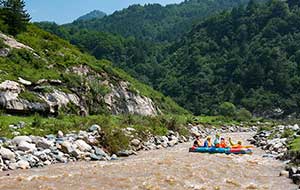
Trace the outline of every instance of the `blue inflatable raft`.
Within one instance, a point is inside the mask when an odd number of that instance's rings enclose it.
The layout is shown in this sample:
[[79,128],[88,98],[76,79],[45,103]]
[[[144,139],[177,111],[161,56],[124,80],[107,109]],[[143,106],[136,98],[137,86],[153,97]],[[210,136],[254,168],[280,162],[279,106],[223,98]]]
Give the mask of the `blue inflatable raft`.
[[217,153],[234,154],[251,154],[253,153],[252,149],[248,148],[224,148],[208,147],[193,147],[189,149],[189,152],[207,153]]

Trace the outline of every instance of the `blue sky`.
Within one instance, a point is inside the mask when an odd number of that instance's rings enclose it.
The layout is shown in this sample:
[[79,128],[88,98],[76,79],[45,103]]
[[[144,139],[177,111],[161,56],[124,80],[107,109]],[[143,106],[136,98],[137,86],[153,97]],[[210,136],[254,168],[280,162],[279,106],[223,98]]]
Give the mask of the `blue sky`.
[[114,11],[119,10],[126,8],[130,5],[135,4],[155,3],[159,3],[163,5],[174,3],[178,3],[184,0],[25,0],[26,4],[26,8],[32,17],[32,21],[52,21],[56,22],[60,24],[67,23],[71,22],[77,18],[93,10],[100,10],[109,14],[113,13]]

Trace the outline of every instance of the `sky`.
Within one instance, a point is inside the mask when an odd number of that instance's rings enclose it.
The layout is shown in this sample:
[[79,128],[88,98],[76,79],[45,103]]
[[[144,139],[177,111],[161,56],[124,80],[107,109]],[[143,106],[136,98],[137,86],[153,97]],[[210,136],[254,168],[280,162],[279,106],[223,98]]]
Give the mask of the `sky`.
[[135,4],[141,4],[143,5],[147,3],[159,3],[163,5],[182,2],[184,0],[25,0],[26,5],[26,9],[31,16],[33,21],[51,21],[55,22],[59,24],[69,23],[81,16],[94,10],[100,10],[108,14],[110,14],[117,10],[122,10],[120,9],[126,8],[130,5]]

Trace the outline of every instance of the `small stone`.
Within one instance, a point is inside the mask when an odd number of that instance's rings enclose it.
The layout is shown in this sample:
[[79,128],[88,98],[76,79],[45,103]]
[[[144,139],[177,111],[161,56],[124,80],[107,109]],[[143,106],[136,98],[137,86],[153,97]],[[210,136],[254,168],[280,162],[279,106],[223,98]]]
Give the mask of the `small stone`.
[[131,152],[127,150],[123,151],[119,151],[117,152],[117,156],[122,157],[127,157],[131,155]]
[[289,176],[289,172],[285,170],[283,170],[281,171],[279,176],[283,176],[288,177]]
[[58,131],[57,136],[57,138],[63,138],[64,137],[64,133],[62,131]]
[[118,160],[117,154],[116,156],[114,153],[111,157],[111,160]]
[[29,162],[24,160],[21,160],[17,162],[18,168],[23,169],[29,169],[30,167],[30,166]]
[[99,125],[95,124],[91,126],[88,130],[89,132],[93,132],[97,131],[100,132],[101,131],[101,127]]
[[300,182],[300,174],[293,174],[292,177],[292,179],[295,184],[299,184]]
[[168,144],[170,147],[174,147],[177,143],[178,145],[178,140],[172,140],[168,142]]
[[95,154],[99,156],[109,157],[102,149],[97,147],[93,147],[95,151]]
[[133,139],[131,142],[132,145],[136,147],[138,147],[140,144],[141,143],[140,140],[136,139]]
[[8,166],[9,169],[12,170],[16,170],[18,168],[18,164],[16,163],[9,163]]
[[101,160],[102,157],[95,154],[91,154],[90,156],[92,160],[98,161]]

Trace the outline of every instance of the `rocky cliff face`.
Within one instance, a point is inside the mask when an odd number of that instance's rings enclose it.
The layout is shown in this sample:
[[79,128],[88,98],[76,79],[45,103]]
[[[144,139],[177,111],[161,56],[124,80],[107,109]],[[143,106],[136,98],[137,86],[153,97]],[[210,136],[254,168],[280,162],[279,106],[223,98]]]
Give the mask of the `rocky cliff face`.
[[[2,80],[0,79],[0,108],[9,113],[26,113],[39,112],[39,113],[56,115],[60,113],[74,113],[83,115],[107,113],[118,114],[156,115],[162,112],[160,110],[150,98],[142,95],[132,87],[130,83],[110,74],[103,70],[97,71],[84,63],[74,66],[70,66],[63,69],[60,74],[62,79],[58,79],[42,78],[36,81],[31,81],[17,76],[13,76],[19,80]],[[0,51],[2,57],[8,59],[10,52],[16,49],[23,49],[33,54],[38,59],[44,59],[32,48],[19,42],[12,38],[0,33],[0,37],[5,45]],[[47,69],[52,69],[53,65],[49,65]],[[62,54],[62,57],[67,56]]]

